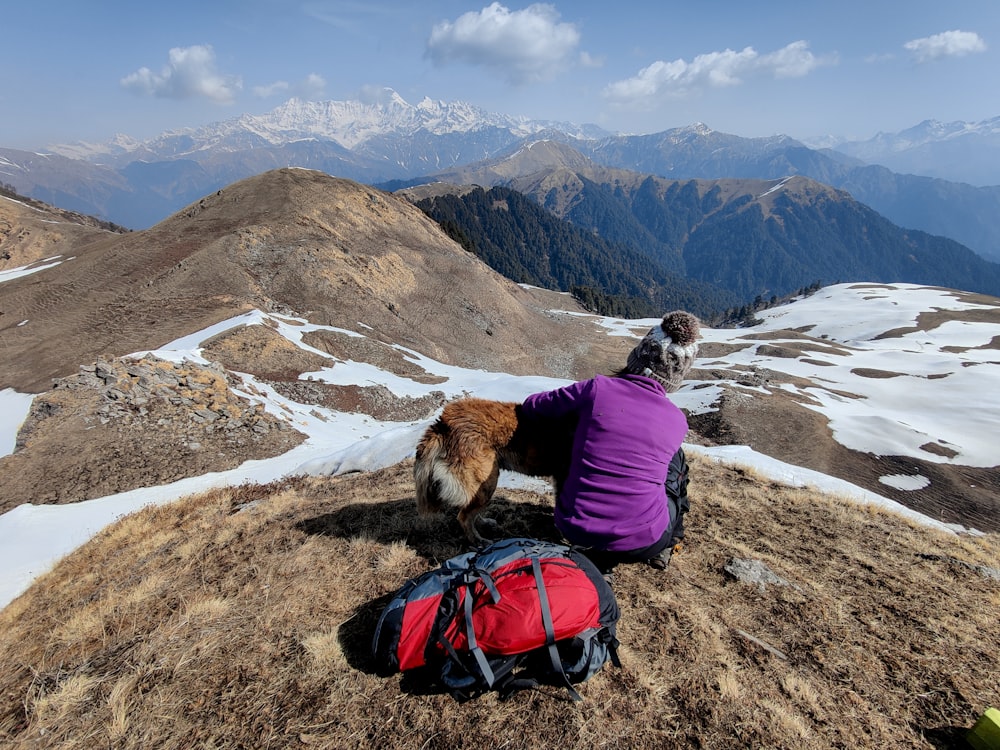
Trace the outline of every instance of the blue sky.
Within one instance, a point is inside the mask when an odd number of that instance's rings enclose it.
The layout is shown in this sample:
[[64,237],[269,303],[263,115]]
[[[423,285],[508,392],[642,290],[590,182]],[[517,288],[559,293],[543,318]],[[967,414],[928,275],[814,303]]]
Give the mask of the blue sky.
[[615,132],[650,133],[701,121],[716,130],[749,137],[783,133],[801,138],[830,134],[859,138],[905,129],[925,119],[979,121],[1000,115],[1000,11],[995,0],[906,0],[777,0],[618,2],[580,0],[530,4],[513,2],[280,0],[136,2],[117,0],[56,0],[52,2],[5,2],[0,21],[5,63],[0,68],[0,147],[31,148],[78,140],[104,141],[119,132],[142,139],[170,130],[268,111],[293,96],[318,100],[355,99],[386,86],[413,104],[424,98],[465,101],[489,111],[534,118],[597,124]]

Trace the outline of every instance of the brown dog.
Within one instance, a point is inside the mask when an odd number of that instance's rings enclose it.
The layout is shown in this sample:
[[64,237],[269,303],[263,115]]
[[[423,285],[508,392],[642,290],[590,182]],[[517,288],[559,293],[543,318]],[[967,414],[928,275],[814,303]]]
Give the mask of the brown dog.
[[523,415],[519,404],[467,397],[447,404],[439,418],[426,430],[417,446],[414,473],[417,507],[421,514],[439,513],[445,507],[457,508],[459,521],[470,541],[477,546],[487,541],[476,529],[476,519],[493,497],[501,468],[528,475],[553,478],[557,490],[567,474],[570,460],[574,423],[569,420],[530,420]]

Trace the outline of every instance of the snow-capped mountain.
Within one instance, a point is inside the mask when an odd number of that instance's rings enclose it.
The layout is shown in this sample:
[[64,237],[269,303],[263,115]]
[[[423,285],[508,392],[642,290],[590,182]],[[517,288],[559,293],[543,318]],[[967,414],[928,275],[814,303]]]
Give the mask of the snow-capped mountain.
[[884,153],[905,151],[932,143],[946,141],[969,136],[990,137],[1000,138],[1000,117],[975,123],[957,121],[945,123],[935,120],[926,120],[910,128],[893,133],[880,132],[870,139],[862,141],[841,140],[836,146],[840,150],[868,161],[872,156]]
[[43,154],[0,148],[0,178],[22,194],[135,229],[148,227],[235,181],[279,167],[302,167],[381,187],[429,179],[448,170],[505,156],[529,142],[545,138],[569,145],[598,164],[674,179],[779,179],[798,174],[844,190],[900,226],[954,239],[989,260],[1000,258],[1000,139],[996,120],[969,126],[923,124],[897,140],[910,146],[885,153],[879,164],[869,164],[840,150],[817,150],[789,137],[749,138],[718,132],[701,123],[644,135],[612,135],[593,125],[527,119],[489,112],[464,102],[445,102],[425,98],[413,106],[389,88],[361,100],[314,102],[293,99],[265,114],[245,114],[227,121],[167,132],[142,142],[120,134],[104,144],[79,143],[56,146]]
[[813,148],[830,148],[870,164],[880,164],[898,172],[922,175],[983,186],[1000,184],[1000,116],[978,122],[957,121],[945,123],[935,120],[926,120],[912,127],[896,132],[881,132],[866,140],[847,140],[828,137],[806,141]]
[[491,129],[506,132],[512,141],[546,130],[555,129],[571,137],[592,138],[609,135],[595,126],[582,126],[566,122],[543,121],[488,112],[465,102],[446,102],[426,97],[414,106],[394,91],[386,88],[366,100],[326,101],[306,101],[294,98],[265,114],[244,114],[239,117],[201,127],[171,131],[142,142],[119,135],[106,144],[75,143],[51,146],[51,150],[61,155],[95,161],[108,159],[131,161],[137,158],[178,158],[212,151],[232,152],[255,146],[281,147],[303,140],[329,141],[349,150],[357,150],[373,139],[413,137],[422,131],[431,136],[474,134]]
[[537,134],[547,133],[566,141],[603,138],[610,134],[597,127],[494,114],[464,102],[444,102],[425,98],[413,106],[391,89],[383,89],[362,100],[316,102],[292,99],[265,114],[249,114],[199,127],[174,130],[140,141],[121,134],[105,143],[74,143],[51,146],[42,154],[0,148],[0,156],[9,167],[0,169],[0,178],[25,194],[64,208],[98,216],[132,228],[148,227],[184,206],[235,181],[276,168],[294,166],[315,169],[368,184],[409,179],[493,157]]
[[80,141],[52,146],[48,150],[54,153],[68,158],[89,161],[101,161],[111,157],[132,153],[141,147],[141,141],[128,135],[119,133],[114,135],[109,141],[95,143],[86,141]]

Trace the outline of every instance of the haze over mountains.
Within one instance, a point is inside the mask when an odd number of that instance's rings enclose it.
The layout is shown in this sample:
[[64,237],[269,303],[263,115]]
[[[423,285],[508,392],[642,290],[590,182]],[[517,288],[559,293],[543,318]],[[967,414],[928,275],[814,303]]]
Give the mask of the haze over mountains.
[[836,138],[819,139],[807,141],[807,145],[816,148],[830,148],[870,164],[879,164],[897,172],[921,175],[980,186],[997,185],[1000,172],[1000,117],[974,123],[957,121],[945,123],[934,120],[926,120],[910,128],[894,133],[879,133],[868,140],[848,140]]
[[[277,167],[301,165],[369,184],[423,177],[477,161],[506,155],[531,140],[546,138],[562,140],[598,164],[674,179],[779,179],[792,175],[806,176],[846,192],[900,226],[949,237],[989,259],[1000,260],[1000,177],[983,186],[894,172],[830,150],[817,151],[787,137],[747,138],[715,132],[706,125],[694,125],[650,135],[611,135],[591,126],[525,120],[486,112],[466,104],[424,100],[412,106],[388,89],[378,103],[291,101],[264,115],[249,115],[207,127],[164,134],[143,143],[121,136],[106,144],[78,144],[49,148],[46,155],[0,148],[0,179],[23,193],[59,206],[102,217],[131,228],[149,227],[185,205],[236,180]],[[920,145],[923,160],[937,162],[937,144],[954,161],[953,149],[962,148],[964,161],[986,171],[995,160],[994,121],[961,128],[927,128]],[[875,159],[894,152],[909,136],[882,139],[883,147],[866,151]]]

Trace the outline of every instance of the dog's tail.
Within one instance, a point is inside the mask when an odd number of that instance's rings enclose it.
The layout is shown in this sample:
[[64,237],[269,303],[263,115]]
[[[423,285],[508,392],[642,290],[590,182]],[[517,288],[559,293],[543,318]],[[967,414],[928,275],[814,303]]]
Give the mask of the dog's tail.
[[414,469],[414,476],[416,491],[416,502],[419,514],[425,515],[440,512],[444,506],[462,508],[469,502],[468,492],[455,476],[448,461],[447,444],[450,429],[443,420],[439,419],[425,431],[417,447]]

